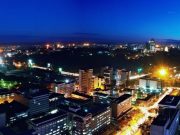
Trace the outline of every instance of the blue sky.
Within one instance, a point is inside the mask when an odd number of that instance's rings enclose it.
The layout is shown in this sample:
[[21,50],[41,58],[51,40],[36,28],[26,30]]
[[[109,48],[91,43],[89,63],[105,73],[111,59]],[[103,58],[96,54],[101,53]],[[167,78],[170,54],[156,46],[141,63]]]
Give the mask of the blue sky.
[[165,39],[180,39],[180,0],[0,0],[0,42],[3,41],[9,42],[18,41],[42,41],[47,39],[50,40],[90,40],[99,41],[103,40],[107,41],[136,40],[146,40],[150,38]]

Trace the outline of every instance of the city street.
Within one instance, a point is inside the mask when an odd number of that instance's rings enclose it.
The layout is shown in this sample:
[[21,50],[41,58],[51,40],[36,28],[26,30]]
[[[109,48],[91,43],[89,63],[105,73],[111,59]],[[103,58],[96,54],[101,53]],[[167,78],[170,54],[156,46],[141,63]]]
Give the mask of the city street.
[[[148,107],[133,107],[135,108],[134,111],[135,109],[135,114],[128,114],[132,117],[130,118],[132,119],[128,120],[128,123],[124,124],[124,121],[120,121],[119,126],[120,126],[120,130],[115,133],[115,135],[131,135],[136,134],[140,135],[141,134],[140,130],[140,126],[145,123],[145,122],[148,121],[149,116],[150,117],[156,117],[157,115],[157,114],[149,112],[152,109],[156,109],[158,108],[158,104],[165,96],[170,94],[173,90],[175,88],[171,87],[168,87],[163,89],[166,90],[157,100],[152,106]],[[130,113],[132,113],[131,111]]]

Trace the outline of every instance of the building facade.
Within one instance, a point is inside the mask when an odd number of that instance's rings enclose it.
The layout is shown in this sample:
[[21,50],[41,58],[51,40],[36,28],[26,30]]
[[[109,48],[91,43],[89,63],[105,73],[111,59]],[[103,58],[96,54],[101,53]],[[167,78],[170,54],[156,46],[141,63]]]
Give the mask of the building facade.
[[157,94],[162,92],[162,87],[163,89],[162,82],[160,79],[154,78],[148,78],[147,77],[139,79],[139,89],[144,93],[152,94],[151,93]]
[[94,85],[93,82],[93,69],[87,69],[85,70],[79,70],[79,92],[86,93],[88,94],[93,91],[94,86],[92,85]]
[[132,108],[131,107],[132,96],[128,94],[125,94],[121,96],[112,100],[112,118],[115,120],[117,120],[121,115],[125,113]]
[[64,112],[60,112],[62,111],[58,112],[54,114],[50,114],[41,118],[40,118],[30,121],[30,127],[31,125],[32,129],[34,129],[36,134],[39,135],[65,135],[63,134],[68,133],[69,125],[68,127],[69,122],[68,115]]

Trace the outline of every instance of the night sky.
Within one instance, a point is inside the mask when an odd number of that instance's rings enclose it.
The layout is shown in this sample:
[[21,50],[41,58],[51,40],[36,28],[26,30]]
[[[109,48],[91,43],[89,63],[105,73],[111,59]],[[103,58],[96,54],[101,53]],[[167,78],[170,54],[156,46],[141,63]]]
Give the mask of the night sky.
[[47,41],[60,40],[69,41],[67,40],[76,41],[82,40],[97,41],[138,41],[142,41],[146,40],[150,38],[163,39],[180,39],[180,0],[0,0],[0,42],[33,41]]

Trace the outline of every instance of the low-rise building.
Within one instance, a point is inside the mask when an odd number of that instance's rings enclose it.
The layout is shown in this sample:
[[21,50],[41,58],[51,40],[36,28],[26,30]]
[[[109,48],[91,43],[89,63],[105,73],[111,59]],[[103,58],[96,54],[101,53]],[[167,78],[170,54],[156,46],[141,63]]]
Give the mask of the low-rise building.
[[52,87],[53,92],[57,93],[64,94],[65,97],[70,97],[72,93],[73,91],[74,93],[75,87],[75,81],[73,80],[65,79],[65,81],[54,82],[52,85],[53,89]]
[[140,78],[139,81],[139,87],[140,91],[144,92],[142,93],[153,94],[157,94],[162,92],[162,88],[163,88],[162,84],[162,80],[155,78],[143,77],[145,78]]
[[112,118],[116,120],[123,114],[127,112],[127,111],[131,109],[131,106],[132,96],[128,94],[123,94],[125,95],[121,95],[120,97],[112,99]]
[[105,104],[110,104],[110,100],[109,95],[104,93],[98,92],[94,92],[93,96],[94,94],[94,102]]
[[[6,115],[5,114],[6,118],[5,118],[6,120],[6,124],[8,125],[14,123],[14,122],[28,117],[28,107],[18,102],[14,101],[10,103],[8,103],[0,104],[0,110],[4,112]],[[4,118],[0,119],[3,121]],[[3,115],[1,114],[1,116],[5,116]]]
[[69,122],[69,121],[67,113],[60,111],[59,112],[52,114],[50,114],[46,116],[30,121],[30,127],[31,125],[32,129],[34,129],[36,134],[39,135],[66,135],[64,134],[68,133],[69,125],[68,126]]
[[54,93],[50,93],[49,100],[49,107],[50,111],[58,108],[59,104],[60,104],[60,100],[65,97],[64,96],[63,94],[56,93],[52,92]]
[[178,109],[180,106],[180,96],[175,96],[167,95],[158,103],[160,104],[158,104],[160,108],[171,108]]

